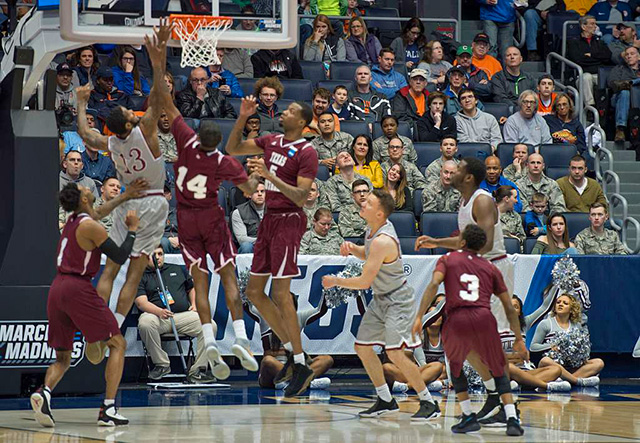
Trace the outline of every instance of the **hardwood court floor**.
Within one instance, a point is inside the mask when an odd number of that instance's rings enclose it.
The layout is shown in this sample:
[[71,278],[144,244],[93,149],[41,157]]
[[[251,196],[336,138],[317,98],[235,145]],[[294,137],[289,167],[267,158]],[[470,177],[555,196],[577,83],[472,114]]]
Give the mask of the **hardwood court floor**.
[[[204,441],[236,442],[380,442],[448,442],[452,441],[493,442],[507,441],[546,442],[564,441],[607,442],[640,441],[640,387],[628,385],[604,386],[599,389],[575,391],[569,394],[539,394],[527,392],[518,394],[525,435],[519,438],[507,437],[503,428],[491,429],[484,428],[478,433],[462,436],[452,434],[449,429],[459,411],[452,394],[437,397],[444,416],[428,424],[410,424],[409,416],[419,407],[415,396],[400,396],[401,412],[395,416],[374,420],[358,420],[357,413],[372,402],[373,391],[366,386],[333,386],[329,392],[315,391],[304,397],[285,399],[275,391],[233,386],[229,388],[201,390],[164,391],[141,389],[123,389],[120,397],[121,413],[130,419],[131,425],[119,428],[97,428],[96,421],[100,398],[92,397],[54,398],[52,406],[57,423],[55,429],[41,428],[35,421],[26,399],[0,400],[0,442],[78,442],[101,441],[135,442]],[[479,409],[485,398],[481,395],[473,395],[474,409]]]

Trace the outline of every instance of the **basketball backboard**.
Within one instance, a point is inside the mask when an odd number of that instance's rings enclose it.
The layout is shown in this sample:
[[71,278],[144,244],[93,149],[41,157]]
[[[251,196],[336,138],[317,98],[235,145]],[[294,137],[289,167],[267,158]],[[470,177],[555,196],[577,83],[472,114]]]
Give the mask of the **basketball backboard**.
[[[296,46],[298,33],[297,2],[292,0],[81,0],[62,0],[60,6],[60,32],[63,39],[74,42],[128,44],[143,44],[143,39],[159,21],[160,17],[176,14],[226,16],[234,19],[233,25],[219,38],[218,47],[275,49],[290,48]],[[254,6],[254,12],[242,11],[246,5]],[[179,46],[179,42],[171,41],[171,46]]]

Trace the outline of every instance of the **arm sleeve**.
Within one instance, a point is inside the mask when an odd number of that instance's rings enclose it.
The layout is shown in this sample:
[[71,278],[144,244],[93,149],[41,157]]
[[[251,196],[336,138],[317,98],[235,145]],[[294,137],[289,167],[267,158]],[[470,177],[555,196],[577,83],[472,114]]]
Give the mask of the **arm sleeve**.
[[428,189],[423,190],[422,198],[422,202],[423,212],[436,212],[435,200]]
[[[419,347],[414,348],[413,355],[419,367],[425,366],[426,362],[426,358],[423,347],[421,346],[417,346]],[[424,339],[428,340],[428,337]]]
[[491,128],[490,143],[493,148],[497,148],[498,144],[502,143],[503,139],[499,124],[495,117],[491,115]]
[[229,84],[231,91],[230,97],[236,98],[240,98],[244,96],[243,90],[242,89],[235,75],[229,75],[227,79],[227,84]]
[[406,52],[403,47],[402,38],[403,37],[396,37],[391,43],[390,48],[394,51],[395,55],[395,61],[398,62],[405,62],[406,60]]
[[384,181],[382,172],[382,168],[378,162],[372,161],[370,165],[372,177],[371,175],[371,181],[374,188],[382,188],[384,185]]
[[253,66],[254,72],[254,78],[260,78],[265,77],[268,72],[267,68],[266,66],[258,56],[258,53],[251,55],[251,62]]
[[548,313],[552,311],[552,307],[555,302],[558,291],[553,289],[553,287],[545,294],[543,294],[543,299],[542,303],[535,311],[530,314],[525,316],[525,322],[527,330],[545,318]]
[[352,62],[360,62],[360,61],[357,56],[357,54],[353,45],[351,41],[346,40],[345,43],[346,55],[347,61]]
[[[243,51],[242,59],[243,69],[243,73],[239,75],[245,78],[253,78],[254,74],[254,68],[250,57],[245,49],[241,49],[240,51]],[[244,96],[244,93],[241,95]]]
[[536,330],[530,345],[530,350],[534,352],[538,352],[545,351],[551,348],[553,345],[550,343],[545,344],[544,342],[547,335],[550,331],[550,320],[545,318],[538,326]]
[[119,248],[112,239],[108,237],[98,248],[109,258],[119,265],[124,264],[129,257],[136,237],[135,232],[129,231],[125,239]]
[[308,61],[322,61],[323,55],[320,49],[320,44],[311,40],[307,40],[307,41],[303,43],[303,60]]
[[531,252],[532,255],[539,255],[544,253],[547,245],[540,241],[537,241],[534,246]]
[[579,233],[576,237],[574,241],[575,247],[579,254],[585,254],[585,250],[581,233]]
[[133,94],[134,90],[134,81],[132,73],[127,73],[120,69],[112,69],[115,87],[129,95]]
[[[190,94],[186,93],[179,93],[176,98],[177,106],[182,116],[186,118],[199,118],[201,114],[204,102],[194,97]],[[191,99],[194,98],[194,101]]]
[[546,122],[546,120],[542,119],[541,124],[541,133],[542,143],[545,144],[549,144],[553,143],[553,140],[551,136],[549,127]]
[[[504,140],[505,143],[519,143],[519,131],[517,126],[512,118],[508,118],[503,128]],[[548,131],[548,125],[547,127],[547,133]]]

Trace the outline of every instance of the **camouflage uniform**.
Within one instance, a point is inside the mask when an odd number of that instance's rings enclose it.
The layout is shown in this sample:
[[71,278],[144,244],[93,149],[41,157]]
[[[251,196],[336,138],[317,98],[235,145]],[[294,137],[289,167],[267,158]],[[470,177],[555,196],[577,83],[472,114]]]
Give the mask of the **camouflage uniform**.
[[522,178],[515,182],[520,194],[523,210],[530,207],[532,197],[534,193],[539,192],[547,196],[549,201],[550,214],[566,212],[567,211],[563,194],[558,184],[553,180],[543,174],[539,182],[533,184],[528,173]]
[[[442,156],[429,164],[425,172],[425,176],[428,183],[429,182],[439,180],[440,176],[440,172],[445,161]],[[452,160],[458,165],[459,161],[455,156]]]
[[[389,157],[388,152],[388,145],[390,140],[384,135],[373,141],[373,158],[382,164],[383,162],[387,161]],[[417,153],[413,144],[412,140],[404,136],[399,135],[400,140],[403,142],[404,150],[403,159],[415,164],[417,161]]]
[[306,232],[301,239],[300,254],[303,255],[339,255],[340,251],[340,247],[344,240],[337,230],[330,230],[327,235],[324,237],[318,234],[312,229]]
[[579,253],[583,254],[606,255],[612,255],[616,254],[623,255],[628,254],[615,231],[606,228],[602,234],[597,234],[590,227],[581,231],[575,238],[574,244]]
[[521,243],[526,239],[526,235],[524,231],[522,220],[521,216],[514,211],[510,211],[503,213],[501,213],[500,218],[502,226],[503,235],[506,237],[511,236],[516,236]]
[[345,206],[339,215],[338,222],[338,226],[342,237],[360,237],[364,235],[367,226],[365,220],[359,215],[360,207],[353,203],[351,205]]
[[513,163],[504,168],[502,175],[506,178],[514,183],[522,178],[526,175],[526,167],[522,167],[520,172],[517,172]]
[[438,181],[429,182],[427,186],[423,191],[422,196],[422,200],[423,212],[457,212],[460,205],[461,193],[451,186],[446,189],[443,187],[441,181],[437,180]]
[[[113,223],[112,216],[112,212],[99,221],[105,228],[108,234],[109,233]],[[63,208],[59,205],[59,224],[66,224],[67,218],[73,213],[69,212],[65,212]],[[99,207],[104,204],[102,197],[98,197],[94,202],[94,209]],[[62,229],[59,230],[62,232]]]
[[[343,176],[339,174],[336,174],[328,179],[324,184],[322,188],[322,199],[321,204],[325,207],[330,208],[332,212],[339,212],[346,206],[353,203],[351,183],[347,183]],[[358,179],[364,179],[369,185],[370,189],[373,189],[371,182],[367,177],[354,173],[354,181]]]
[[311,143],[318,153],[318,160],[324,160],[330,158],[335,158],[339,152],[348,151],[352,145],[353,137],[348,133],[336,131],[332,140],[328,141],[322,138],[322,136],[318,136],[311,141]]
[[158,131],[158,137],[159,147],[162,153],[165,162],[174,162],[178,158],[177,145],[175,138],[171,132],[165,133]]
[[[312,229],[313,225],[314,216],[317,210],[321,208],[325,208],[329,209],[328,206],[322,204],[320,197],[318,197],[315,204],[310,208],[303,206],[302,208],[305,213],[307,217],[307,230]],[[334,223],[331,229],[337,229]]]
[[[416,189],[423,189],[427,186],[427,182],[424,176],[420,171],[415,164],[408,161],[403,158],[401,160],[401,164],[406,171],[407,177],[407,182],[410,189],[412,192]],[[395,164],[388,160],[381,165],[383,172],[384,177],[386,178],[388,174],[389,169]]]

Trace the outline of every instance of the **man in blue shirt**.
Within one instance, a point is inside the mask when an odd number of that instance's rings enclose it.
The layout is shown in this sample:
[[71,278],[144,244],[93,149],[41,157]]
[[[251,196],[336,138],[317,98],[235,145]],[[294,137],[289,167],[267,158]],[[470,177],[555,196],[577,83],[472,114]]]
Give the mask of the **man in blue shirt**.
[[216,51],[220,64],[214,65],[210,65],[208,69],[210,76],[210,85],[215,88],[218,88],[224,96],[232,98],[239,98],[244,97],[243,91],[235,75],[230,71],[223,68],[222,65],[225,53],[223,49],[217,49]]
[[490,52],[491,55],[502,60],[508,47],[513,45],[513,40],[516,16],[514,4],[514,0],[475,0],[478,2],[480,11],[480,18],[483,22],[483,30],[489,38],[491,47]]
[[490,156],[485,159],[486,173],[486,178],[481,182],[479,187],[493,194],[496,189],[501,186],[510,186],[517,190],[517,202],[514,206],[514,211],[519,213],[522,212],[522,204],[517,186],[512,182],[501,175],[502,171],[500,160],[497,156]]
[[[109,177],[116,177],[116,172],[114,164],[110,157],[99,150],[85,143],[85,149],[82,153],[83,168],[82,172],[87,176],[102,183]],[[93,128],[90,130],[100,133],[97,128]]]
[[390,100],[395,96],[398,91],[408,85],[406,78],[401,74],[394,70],[395,54],[393,50],[389,48],[383,48],[380,52],[378,59],[378,64],[374,66],[371,72],[371,87],[375,90],[385,95]]
[[[614,0],[597,2],[589,11],[587,15],[593,16],[598,22],[603,21],[624,22],[633,21],[633,13],[628,3]],[[603,25],[599,27],[603,34],[602,41],[608,45],[613,41],[612,31],[615,24]]]

